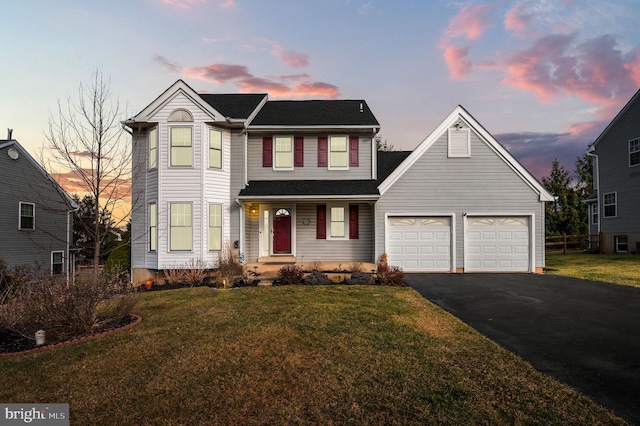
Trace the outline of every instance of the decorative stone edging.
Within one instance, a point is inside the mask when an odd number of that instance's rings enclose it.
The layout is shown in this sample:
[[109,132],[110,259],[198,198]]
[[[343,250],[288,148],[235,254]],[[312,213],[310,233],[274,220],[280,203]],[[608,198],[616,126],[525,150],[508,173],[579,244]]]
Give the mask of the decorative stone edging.
[[0,358],[3,358],[20,355],[36,352],[48,349],[64,346],[86,341],[112,334],[118,331],[129,329],[141,323],[143,318],[135,314],[131,314],[135,319],[133,322],[124,326],[103,332],[82,337],[54,344],[45,345],[24,351],[16,352],[0,353]]

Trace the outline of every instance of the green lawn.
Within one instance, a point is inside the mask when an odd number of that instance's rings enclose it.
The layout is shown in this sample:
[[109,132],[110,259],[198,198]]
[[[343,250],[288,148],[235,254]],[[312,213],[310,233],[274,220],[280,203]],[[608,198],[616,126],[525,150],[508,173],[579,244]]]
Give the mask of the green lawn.
[[140,325],[101,338],[26,355],[0,359],[2,378],[0,401],[70,403],[71,424],[119,425],[210,424],[503,424],[625,424],[622,420],[588,399],[544,375],[407,288],[351,286],[292,286],[217,290],[200,288],[144,293],[136,310],[144,319]]
[[546,253],[546,265],[547,273],[551,274],[567,276],[592,280],[610,282],[629,286],[640,287],[640,255],[630,255],[616,254],[606,255],[582,253],[562,255],[561,253]]

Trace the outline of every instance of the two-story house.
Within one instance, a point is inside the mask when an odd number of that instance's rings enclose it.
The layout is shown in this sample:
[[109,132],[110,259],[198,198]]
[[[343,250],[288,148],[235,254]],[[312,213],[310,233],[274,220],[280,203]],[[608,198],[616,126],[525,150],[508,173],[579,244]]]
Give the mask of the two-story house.
[[9,136],[7,140],[0,140],[0,221],[1,225],[0,255],[10,268],[25,266],[54,274],[65,274],[68,278],[72,264],[71,258],[73,211],[78,207],[71,198],[51,177],[33,157],[15,140]]
[[598,137],[587,151],[594,158],[594,188],[597,193],[586,201],[589,207],[589,234],[602,233],[601,252],[608,253],[623,253],[640,252],[640,221],[638,217],[640,210],[640,90],[638,90]]
[[385,252],[390,262],[408,271],[540,271],[544,265],[544,202],[554,199],[463,107],[457,107],[428,138],[412,152],[377,152],[375,137],[381,127],[364,100],[323,100],[271,101],[266,94],[198,94],[180,79],[138,114],[125,122],[133,134],[133,158],[132,263],[134,283],[139,283],[158,270],[175,267],[194,259],[215,263],[221,250],[231,246],[247,261],[303,258],[308,261],[374,262]]

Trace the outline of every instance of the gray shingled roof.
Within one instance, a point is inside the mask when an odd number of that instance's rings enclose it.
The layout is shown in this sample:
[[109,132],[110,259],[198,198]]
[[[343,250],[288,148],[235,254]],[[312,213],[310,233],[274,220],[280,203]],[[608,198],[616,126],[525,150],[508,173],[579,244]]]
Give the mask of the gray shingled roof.
[[252,121],[251,126],[332,126],[379,126],[379,123],[364,100],[303,100],[299,101],[268,101]]
[[379,196],[378,185],[392,173],[411,152],[405,151],[397,151],[395,152],[378,152],[378,180],[286,180],[250,181],[248,186],[240,191],[239,197],[288,196]]
[[254,111],[259,104],[267,95],[265,94],[199,94],[200,97],[224,116],[226,117],[238,119],[247,119]]

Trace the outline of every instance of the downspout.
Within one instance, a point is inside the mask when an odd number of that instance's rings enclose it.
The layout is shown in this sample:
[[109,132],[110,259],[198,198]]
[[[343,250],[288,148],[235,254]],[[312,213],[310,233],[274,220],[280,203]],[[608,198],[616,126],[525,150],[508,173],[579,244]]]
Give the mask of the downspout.
[[244,229],[245,223],[245,212],[244,203],[238,199],[235,200],[239,207],[240,212],[239,217],[239,243],[238,245],[239,253],[242,257],[243,253],[245,235]]

